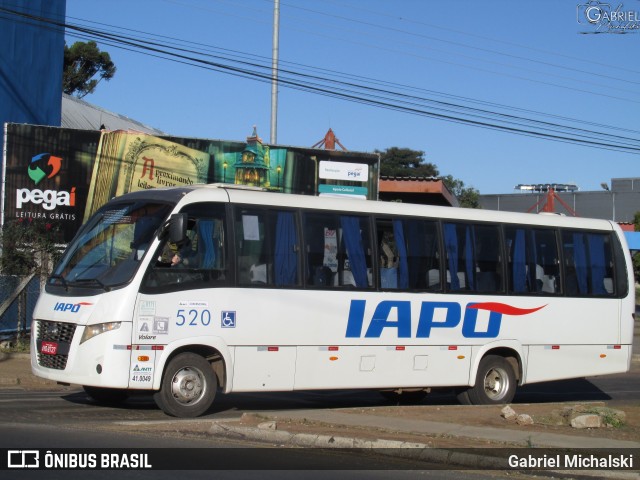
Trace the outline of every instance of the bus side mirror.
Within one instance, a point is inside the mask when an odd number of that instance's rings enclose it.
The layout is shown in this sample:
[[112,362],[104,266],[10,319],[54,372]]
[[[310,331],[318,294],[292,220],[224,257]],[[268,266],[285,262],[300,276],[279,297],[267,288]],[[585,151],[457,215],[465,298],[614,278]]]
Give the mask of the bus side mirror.
[[176,244],[180,244],[184,241],[186,237],[188,217],[187,213],[178,213],[171,215],[169,223],[169,241]]

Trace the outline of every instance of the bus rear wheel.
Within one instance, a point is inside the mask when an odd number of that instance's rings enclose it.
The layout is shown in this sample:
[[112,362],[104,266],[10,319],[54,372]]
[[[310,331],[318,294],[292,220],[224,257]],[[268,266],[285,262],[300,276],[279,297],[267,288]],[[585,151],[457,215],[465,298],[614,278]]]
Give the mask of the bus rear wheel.
[[217,390],[217,378],[208,361],[200,355],[189,353],[182,353],[175,356],[168,364],[163,375],[161,389],[153,395],[156,403],[166,414],[177,417],[197,417],[206,412],[212,404]]
[[476,405],[503,404],[511,402],[514,398],[516,387],[516,377],[512,367],[506,359],[502,357],[494,355],[488,355],[481,360],[478,369],[475,385],[458,395],[458,399],[464,404],[466,403]]

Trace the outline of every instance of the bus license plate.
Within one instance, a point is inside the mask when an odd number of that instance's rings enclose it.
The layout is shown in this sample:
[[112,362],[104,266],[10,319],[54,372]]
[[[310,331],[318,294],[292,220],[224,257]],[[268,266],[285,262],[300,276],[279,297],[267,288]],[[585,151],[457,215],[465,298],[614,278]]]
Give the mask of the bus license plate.
[[55,342],[43,341],[40,349],[41,353],[51,355],[56,355],[57,353],[58,347],[58,343]]

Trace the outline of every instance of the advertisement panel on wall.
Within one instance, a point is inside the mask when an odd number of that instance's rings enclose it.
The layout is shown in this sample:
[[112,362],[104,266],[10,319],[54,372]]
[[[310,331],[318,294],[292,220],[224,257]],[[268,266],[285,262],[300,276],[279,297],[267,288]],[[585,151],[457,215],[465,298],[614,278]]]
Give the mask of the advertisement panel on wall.
[[49,223],[61,232],[60,242],[68,242],[86,219],[109,199],[122,194],[143,189],[219,182],[255,186],[278,192],[312,195],[354,195],[361,198],[377,199],[379,158],[375,154],[324,150],[264,144],[255,132],[244,142],[156,136],[130,131],[92,131],[9,123],[5,125],[6,148],[3,165],[2,222],[13,220],[25,221],[40,220]]

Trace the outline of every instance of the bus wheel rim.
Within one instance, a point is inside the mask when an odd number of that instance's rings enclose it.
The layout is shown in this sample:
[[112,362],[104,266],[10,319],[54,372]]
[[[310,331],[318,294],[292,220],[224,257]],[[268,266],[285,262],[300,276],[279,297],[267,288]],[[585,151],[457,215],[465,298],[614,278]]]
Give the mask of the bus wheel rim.
[[194,405],[203,398],[206,388],[206,384],[205,377],[202,371],[194,367],[184,367],[176,372],[172,378],[171,391],[172,396],[176,402],[184,406]]
[[505,395],[509,388],[509,378],[506,371],[501,368],[491,368],[485,376],[484,383],[484,387],[485,393],[490,400],[501,400]]

